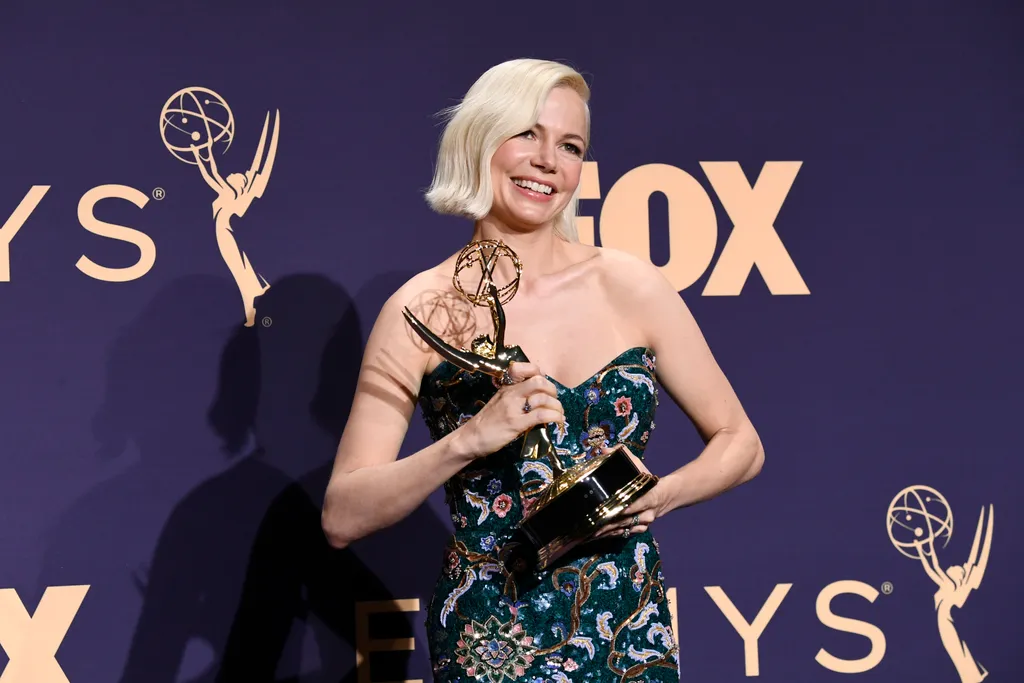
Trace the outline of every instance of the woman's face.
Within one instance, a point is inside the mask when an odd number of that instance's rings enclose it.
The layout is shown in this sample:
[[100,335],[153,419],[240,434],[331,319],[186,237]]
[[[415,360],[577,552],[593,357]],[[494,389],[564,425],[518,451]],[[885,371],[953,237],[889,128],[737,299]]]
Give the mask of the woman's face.
[[580,180],[585,145],[586,115],[583,101],[572,89],[557,86],[550,93],[540,110],[537,122],[531,129],[505,141],[492,156],[491,169],[494,198],[491,213],[508,226],[537,227],[549,223],[566,207]]

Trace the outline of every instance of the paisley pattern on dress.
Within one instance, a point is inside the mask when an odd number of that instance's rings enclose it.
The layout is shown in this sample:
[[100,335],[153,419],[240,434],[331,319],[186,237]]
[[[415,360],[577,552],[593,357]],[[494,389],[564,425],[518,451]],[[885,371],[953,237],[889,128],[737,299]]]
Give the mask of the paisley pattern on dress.
[[[520,520],[553,477],[547,462],[521,459],[522,438],[499,451],[478,460],[447,481],[444,490],[456,531],[444,551],[440,575],[428,607],[426,627],[435,680],[440,683],[483,681],[490,683],[578,683],[584,681],[679,682],[678,650],[672,628],[657,543],[648,531],[626,539],[601,540],[577,547],[546,570],[529,577],[508,573],[499,558],[502,546],[509,541]],[[565,387],[553,379],[566,414],[565,426],[548,425],[560,462],[566,468],[593,457],[597,449],[623,443],[641,459],[653,429],[658,396],[655,380],[656,359],[650,348],[634,347],[623,352],[590,378],[575,387]],[[472,417],[500,387],[492,377],[466,372],[444,361],[422,383],[418,400],[432,438],[440,439]]]

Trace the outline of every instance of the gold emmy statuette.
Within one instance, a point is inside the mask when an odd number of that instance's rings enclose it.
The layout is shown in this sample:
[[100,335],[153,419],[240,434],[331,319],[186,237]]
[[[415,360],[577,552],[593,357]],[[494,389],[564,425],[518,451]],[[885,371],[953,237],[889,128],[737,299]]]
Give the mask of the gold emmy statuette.
[[[638,469],[626,445],[619,444],[599,455],[565,470],[554,451],[546,425],[538,425],[525,433],[522,457],[530,459],[546,459],[551,467],[553,480],[538,496],[529,512],[518,526],[535,551],[537,569],[544,569],[566,551],[620,513],[657,483],[659,477]],[[510,301],[517,291],[523,267],[515,252],[500,241],[483,240],[473,242],[464,248],[457,259],[453,283],[457,291],[475,305],[487,305],[490,309],[495,332],[493,340],[487,334],[476,337],[468,349],[455,349],[438,337],[406,308],[403,312],[408,323],[443,359],[468,372],[485,373],[508,383],[507,371],[512,362],[529,362],[519,346],[506,346],[504,341],[505,319],[502,304]],[[510,258],[516,273],[514,280],[499,289],[492,280],[495,263],[502,257]],[[461,282],[462,272],[477,264],[481,267],[482,275],[474,293],[467,293]]]

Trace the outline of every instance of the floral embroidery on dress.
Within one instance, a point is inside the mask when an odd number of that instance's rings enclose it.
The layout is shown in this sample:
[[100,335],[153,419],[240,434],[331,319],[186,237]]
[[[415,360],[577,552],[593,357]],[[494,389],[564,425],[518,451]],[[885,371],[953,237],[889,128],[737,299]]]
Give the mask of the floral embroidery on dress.
[[632,400],[627,396],[622,396],[614,400],[615,414],[620,417],[629,417],[632,413]]
[[500,518],[504,518],[512,508],[512,498],[507,494],[500,494],[494,501],[492,508],[493,512]]
[[[435,678],[440,683],[455,683],[472,679],[489,683],[581,683],[585,681],[645,681],[649,683],[678,683],[678,649],[673,636],[658,548],[650,532],[593,545],[526,580],[505,568],[500,559],[518,524],[553,477],[549,462],[520,459],[521,439],[495,453],[480,459],[445,482],[446,499],[451,511],[454,535],[446,551],[427,615],[427,631]],[[548,427],[563,468],[586,460],[621,442],[641,459],[653,432],[657,396],[655,355],[641,346],[621,353],[593,376],[572,389],[555,383],[567,417],[564,423]],[[441,439],[482,408],[498,388],[489,376],[474,376],[443,362],[421,385],[420,406],[432,438]]]
[[522,625],[514,620],[502,624],[493,614],[483,624],[473,621],[465,626],[463,636],[457,641],[456,660],[464,669],[467,675],[485,679],[490,683],[501,683],[507,679],[512,680],[524,675],[527,668],[532,664],[537,649],[532,646],[533,638],[524,631]]

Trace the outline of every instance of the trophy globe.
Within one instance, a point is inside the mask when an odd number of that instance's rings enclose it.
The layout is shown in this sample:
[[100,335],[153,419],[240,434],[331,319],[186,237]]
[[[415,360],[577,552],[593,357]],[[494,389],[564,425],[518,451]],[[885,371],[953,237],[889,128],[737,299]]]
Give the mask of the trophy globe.
[[941,540],[944,547],[949,541],[953,530],[953,516],[948,502],[940,492],[928,486],[919,485],[909,487],[898,493],[891,502],[887,512],[887,527],[890,539],[893,544],[900,553],[912,559],[919,559],[922,547],[925,553],[933,552],[935,543]]
[[222,153],[230,147],[235,131],[235,123],[233,113],[224,99],[212,90],[200,87],[190,87],[178,91],[169,98],[161,110],[160,130],[161,138],[169,152],[182,162],[197,166],[196,153],[205,161],[211,160],[216,145],[223,146],[217,153]]

